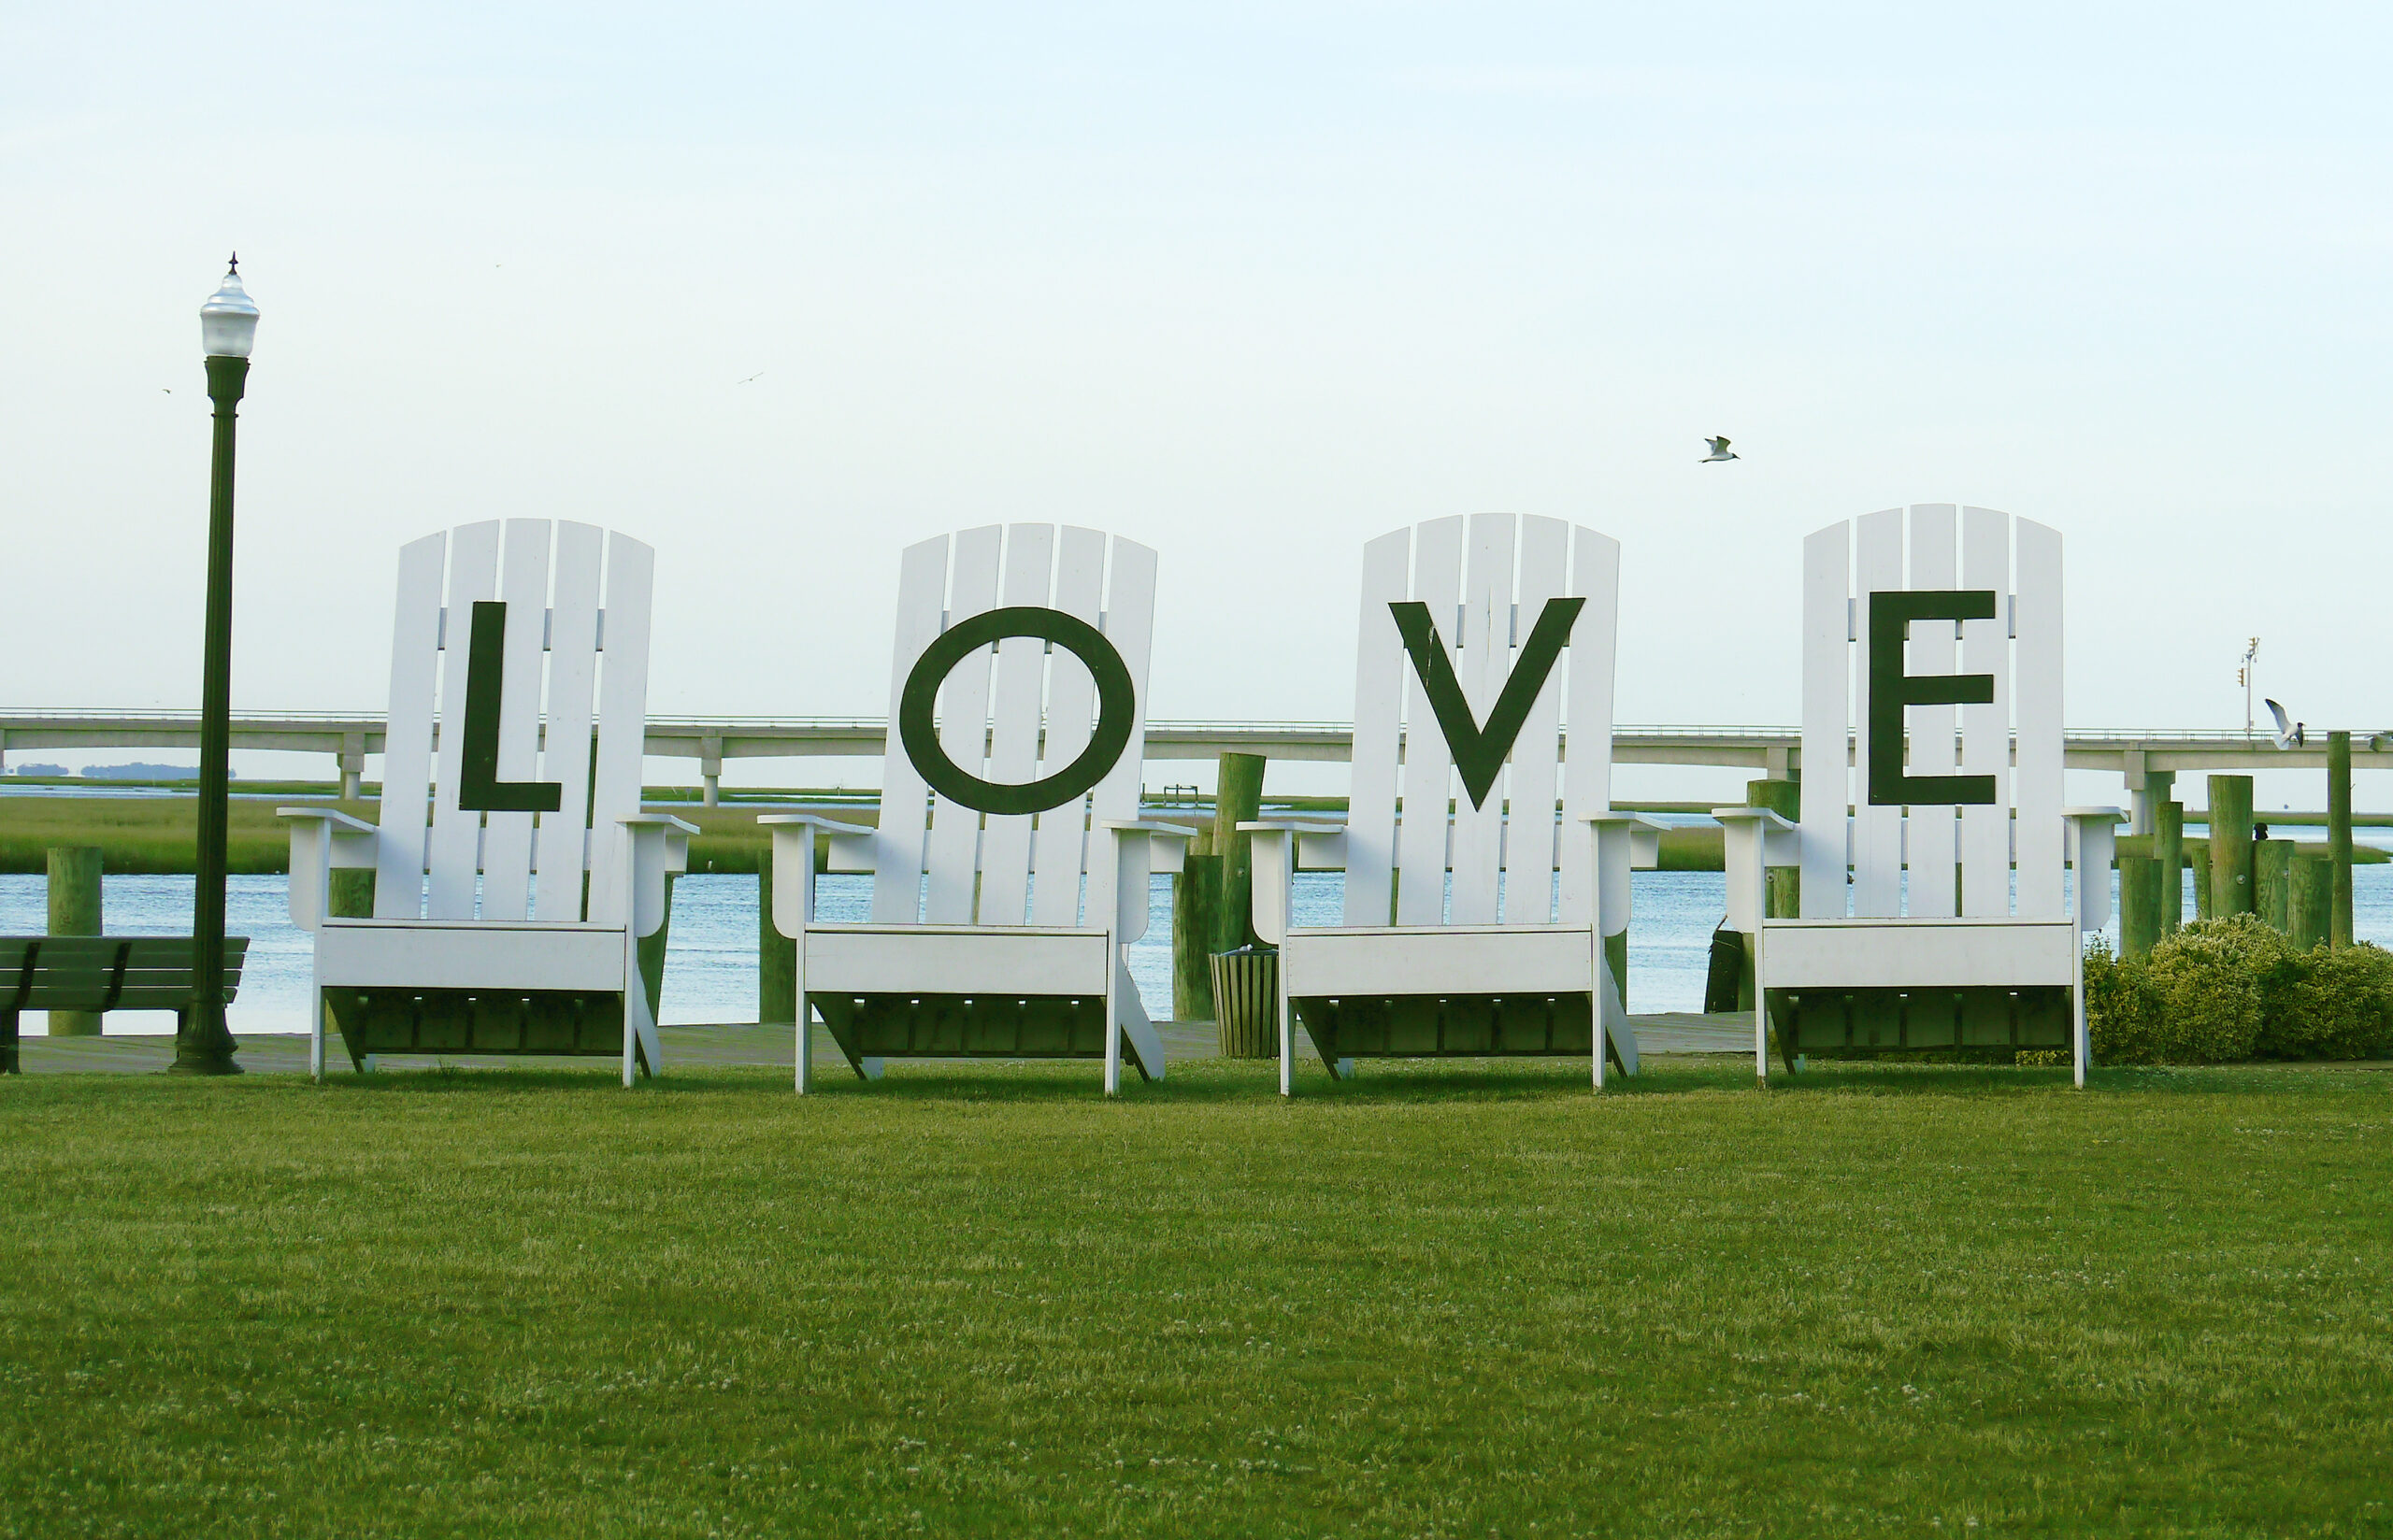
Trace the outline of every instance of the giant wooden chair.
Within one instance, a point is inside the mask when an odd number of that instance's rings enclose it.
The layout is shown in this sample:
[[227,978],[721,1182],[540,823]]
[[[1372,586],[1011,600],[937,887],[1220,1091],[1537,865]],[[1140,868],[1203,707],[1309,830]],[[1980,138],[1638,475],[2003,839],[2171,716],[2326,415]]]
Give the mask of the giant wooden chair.
[[[1804,546],[1803,704],[1799,822],[1756,808],[1725,808],[1729,926],[1748,934],[1755,977],[1756,1075],[1767,1081],[1771,1032],[1790,1069],[1797,1055],[1865,1056],[1919,1051],[2070,1049],[2082,1085],[2088,1058],[2083,992],[2082,935],[2106,922],[2116,808],[2064,808],[2062,547],[2056,530],[1989,509],[1927,504],[1837,523],[1811,535]],[[1799,867],[1798,919],[1768,918],[1762,883],[1767,866]]]
[[[1611,740],[1620,548],[1610,536],[1552,519],[1490,514],[1436,520],[1375,539],[1364,550],[1349,821],[1341,831],[1304,820],[1253,821],[1254,930],[1280,949],[1279,1043],[1281,1092],[1293,1093],[1294,1028],[1300,1023],[1335,1076],[1367,1057],[1588,1055],[1599,1089],[1607,1057],[1633,1074],[1638,1051],[1624,996],[1631,866],[1655,864],[1659,825],[1611,810]],[[1301,866],[1346,871],[1342,927],[1293,926],[1293,874]]]
[[[1150,871],[1179,869],[1186,828],[1138,820],[1156,556],[1146,547],[1084,528],[1020,524],[977,528],[915,544],[903,553],[880,820],[875,830],[805,815],[772,815],[775,924],[797,947],[796,1091],[810,1090],[812,1020],[819,1015],[857,1076],[878,1079],[888,1058],[1102,1059],[1105,1093],[1118,1092],[1125,1047],[1143,1077],[1164,1077],[1163,1045],[1140,1005],[1123,951],[1147,930]],[[824,924],[813,910],[818,840],[828,844],[827,870],[874,876],[869,922]]]
[[[290,908],[294,924],[316,934],[310,1070],[321,1079],[328,1013],[361,1072],[385,1052],[620,1056],[624,1085],[662,1062],[637,944],[665,923],[668,874],[684,869],[690,823],[640,812],[653,551],[644,543],[583,523],[514,520],[467,524],[401,549],[380,827],[323,807],[279,808],[291,827]],[[370,919],[329,915],[332,869],[371,868],[376,880]]]

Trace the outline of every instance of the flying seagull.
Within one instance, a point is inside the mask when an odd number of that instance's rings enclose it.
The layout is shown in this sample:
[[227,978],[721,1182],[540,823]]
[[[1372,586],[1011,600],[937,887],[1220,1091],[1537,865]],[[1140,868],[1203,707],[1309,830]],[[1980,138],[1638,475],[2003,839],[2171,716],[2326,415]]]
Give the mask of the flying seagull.
[[2306,740],[2306,723],[2290,720],[2284,707],[2272,699],[2264,699],[2264,704],[2274,719],[2276,729],[2273,738],[2275,746],[2282,750],[2302,746]]
[[742,384],[752,382],[756,378],[760,378],[763,373],[767,371],[760,370],[756,374],[736,382]]
[[1712,451],[1700,463],[1725,462],[1737,459],[1741,457],[1728,449],[1729,439],[1720,436],[1710,436],[1705,441]]

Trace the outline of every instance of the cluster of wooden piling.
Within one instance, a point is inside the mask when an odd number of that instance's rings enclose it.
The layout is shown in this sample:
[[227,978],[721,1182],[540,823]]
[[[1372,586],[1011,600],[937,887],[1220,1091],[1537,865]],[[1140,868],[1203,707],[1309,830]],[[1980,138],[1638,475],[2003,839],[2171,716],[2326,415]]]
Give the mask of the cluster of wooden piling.
[[2190,853],[2183,837],[2184,808],[2174,799],[2157,803],[2151,834],[2128,836],[2119,842],[2121,949],[2124,956],[2141,956],[2184,923],[2182,870],[2192,866],[2197,919],[2249,913],[2286,934],[2297,948],[2353,945],[2352,828],[2350,736],[2346,731],[2329,734],[2328,800],[2329,837],[2326,853],[2303,853],[2294,840],[2256,837],[2252,776],[2214,774],[2208,777],[2208,837]]

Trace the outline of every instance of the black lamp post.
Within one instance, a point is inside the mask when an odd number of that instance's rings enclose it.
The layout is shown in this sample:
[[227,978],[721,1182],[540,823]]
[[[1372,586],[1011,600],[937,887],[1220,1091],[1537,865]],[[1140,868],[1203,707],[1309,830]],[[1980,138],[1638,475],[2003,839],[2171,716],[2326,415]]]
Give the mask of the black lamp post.
[[240,1073],[225,1018],[224,987],[225,888],[228,805],[233,531],[236,406],[242,397],[259,312],[240,283],[236,253],[222,284],[201,309],[208,391],[214,405],[193,921],[195,986],[193,1006],[181,1019],[171,1073],[222,1076]]

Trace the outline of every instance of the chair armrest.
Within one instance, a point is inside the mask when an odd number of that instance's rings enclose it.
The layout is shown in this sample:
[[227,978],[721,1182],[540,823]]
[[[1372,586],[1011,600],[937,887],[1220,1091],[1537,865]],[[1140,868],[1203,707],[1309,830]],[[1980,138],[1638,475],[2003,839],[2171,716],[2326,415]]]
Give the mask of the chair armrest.
[[1595,825],[1599,832],[1615,829],[1626,830],[1629,842],[1631,869],[1655,870],[1659,867],[1660,835],[1669,826],[1648,816],[1638,813],[1608,810],[1581,816],[1581,820]]
[[755,821],[761,826],[809,825],[836,836],[870,837],[878,832],[872,827],[850,823],[810,813],[763,814]]
[[1712,816],[1723,827],[1728,923],[1731,929],[1750,934],[1759,931],[1763,920],[1762,876],[1768,866],[1799,866],[1798,826],[1770,809],[1748,806],[1714,807]]
[[[1113,831],[1118,852],[1125,836],[1142,837],[1148,842],[1147,871],[1175,874],[1184,871],[1187,844],[1195,837],[1196,830],[1188,825],[1167,820],[1098,819],[1092,821],[1096,828]],[[1167,842],[1159,848],[1154,843],[1157,839]]]
[[1299,820],[1257,820],[1238,823],[1238,832],[1253,834],[1286,833],[1295,839],[1293,870],[1344,870],[1346,866],[1346,825]]
[[334,808],[310,806],[287,806],[275,809],[277,818],[297,821],[312,821],[330,827],[337,834],[373,836],[380,833],[376,826]]
[[377,863],[380,831],[374,826],[331,807],[278,807],[276,816],[287,821],[290,843],[288,905],[293,924],[303,931],[315,931],[329,908],[329,873],[335,869],[372,869]]
[[703,833],[698,826],[671,815],[648,813],[642,813],[620,818],[617,822],[627,825],[664,824],[686,837]]
[[[760,815],[756,822],[771,831],[775,877],[776,923],[778,927],[785,905],[794,923],[810,923],[810,901],[818,835],[828,843],[824,872],[870,875],[876,870],[873,846],[878,834],[874,828],[807,813]],[[803,867],[803,892],[795,879]]]
[[2081,930],[2099,929],[2108,923],[2111,910],[2110,870],[2114,862],[2116,825],[2124,819],[2120,810],[2113,806],[2064,808],[2067,854],[2076,871],[2073,886],[2076,901],[2077,921]]

